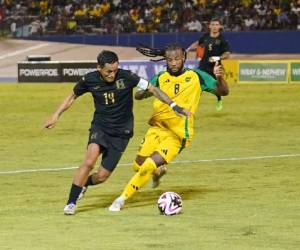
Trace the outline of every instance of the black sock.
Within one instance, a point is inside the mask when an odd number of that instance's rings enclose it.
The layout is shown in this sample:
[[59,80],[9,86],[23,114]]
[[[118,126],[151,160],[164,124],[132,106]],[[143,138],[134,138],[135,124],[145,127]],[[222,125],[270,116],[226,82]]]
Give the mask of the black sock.
[[221,99],[221,96],[217,96],[217,100],[220,101],[221,101],[222,97]]
[[87,181],[84,186],[87,187],[93,185],[95,185],[92,180],[92,175],[90,175],[87,180]]
[[82,190],[82,187],[78,186],[74,184],[72,184],[69,196],[69,200],[68,200],[67,204],[74,203],[72,204],[76,204],[78,197]]

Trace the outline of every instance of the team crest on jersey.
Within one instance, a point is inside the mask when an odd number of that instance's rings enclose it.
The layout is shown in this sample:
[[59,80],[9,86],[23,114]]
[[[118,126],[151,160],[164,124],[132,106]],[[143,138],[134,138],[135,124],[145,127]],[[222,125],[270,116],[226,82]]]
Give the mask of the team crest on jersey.
[[125,86],[124,79],[120,79],[116,81],[117,90],[118,89],[125,89]]
[[186,77],[185,80],[185,82],[190,82],[192,78],[190,77]]

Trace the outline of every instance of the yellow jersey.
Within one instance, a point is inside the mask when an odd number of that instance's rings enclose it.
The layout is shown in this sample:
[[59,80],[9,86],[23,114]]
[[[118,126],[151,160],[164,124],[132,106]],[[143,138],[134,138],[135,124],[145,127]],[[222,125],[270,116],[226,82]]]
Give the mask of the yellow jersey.
[[189,140],[192,139],[194,132],[194,122],[201,94],[204,91],[214,93],[217,82],[212,76],[198,69],[194,70],[186,68],[183,73],[177,76],[173,76],[167,71],[161,72],[153,77],[150,82],[154,86],[158,87],[163,91],[174,101],[181,107],[185,108],[193,113],[192,117],[179,116],[166,104],[157,99],[154,100],[153,105],[153,109],[154,111],[149,121],[150,126],[157,126],[169,130],[175,134],[181,139]]

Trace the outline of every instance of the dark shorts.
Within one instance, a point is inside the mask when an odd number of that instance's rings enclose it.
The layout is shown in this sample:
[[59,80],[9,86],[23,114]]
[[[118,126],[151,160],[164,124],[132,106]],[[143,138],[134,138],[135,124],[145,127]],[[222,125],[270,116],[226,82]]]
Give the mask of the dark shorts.
[[113,172],[119,161],[129,142],[130,138],[122,138],[109,135],[99,128],[94,127],[90,129],[89,139],[88,144],[94,143],[99,145],[101,149],[102,154],[102,158],[101,165],[107,170],[111,172]]

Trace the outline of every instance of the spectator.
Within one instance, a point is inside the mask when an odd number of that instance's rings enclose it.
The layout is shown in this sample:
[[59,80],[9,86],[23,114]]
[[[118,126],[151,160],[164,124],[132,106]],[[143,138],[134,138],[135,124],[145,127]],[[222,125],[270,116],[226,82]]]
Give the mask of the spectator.
[[[17,27],[28,25],[37,20],[43,23],[44,17],[47,17],[48,22],[43,33],[70,33],[70,26],[74,25],[74,17],[75,19],[77,28],[71,32],[78,32],[81,30],[88,32],[93,29],[85,29],[81,26],[88,26],[97,28],[109,33],[154,32],[203,31],[206,25],[212,17],[217,17],[224,23],[224,30],[228,31],[280,29],[297,29],[298,27],[300,12],[300,2],[297,0],[289,0],[281,1],[269,0],[265,1],[259,0],[244,0],[240,1],[218,0],[209,1],[205,0],[189,0],[185,1],[179,0],[154,0],[144,1],[140,0],[136,1],[132,0],[91,0],[87,1],[81,0],[24,0],[20,1],[14,0],[1,0],[0,9],[0,26],[9,30],[12,23],[11,19],[17,19],[22,20],[22,23],[15,23]],[[103,21],[108,20],[108,24]]]

